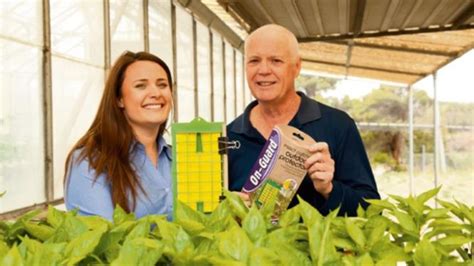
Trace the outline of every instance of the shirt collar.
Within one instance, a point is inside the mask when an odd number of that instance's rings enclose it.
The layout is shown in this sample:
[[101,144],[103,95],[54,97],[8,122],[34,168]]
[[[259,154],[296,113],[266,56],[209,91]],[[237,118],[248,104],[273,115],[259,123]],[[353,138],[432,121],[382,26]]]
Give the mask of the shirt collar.
[[161,154],[161,152],[165,152],[165,153],[169,160],[172,160],[172,153],[171,148],[167,143],[163,136],[160,136],[158,140],[158,154]]
[[316,101],[308,97],[302,92],[297,92],[297,93],[301,98],[301,102],[297,113],[294,119],[296,118],[299,122],[300,124],[304,124],[310,122],[320,119],[322,115],[320,110],[319,103]]
[[[322,115],[319,106],[318,102],[308,97],[302,92],[296,92],[301,98],[301,102],[297,112],[295,116],[290,123],[291,125],[294,122],[301,125],[320,119]],[[258,136],[258,133],[252,125],[250,121],[250,111],[258,104],[258,100],[254,100],[247,106],[244,112],[239,119],[237,119],[230,130],[236,133],[240,134],[244,134],[248,136]]]
[[[172,160],[172,153],[171,148],[167,143],[163,136],[160,136],[157,140],[158,151],[158,155],[159,157],[163,151],[167,157],[170,160]],[[131,146],[131,150],[130,151],[132,152],[136,150],[139,150],[144,152],[144,145],[136,140],[133,140],[133,142]]]

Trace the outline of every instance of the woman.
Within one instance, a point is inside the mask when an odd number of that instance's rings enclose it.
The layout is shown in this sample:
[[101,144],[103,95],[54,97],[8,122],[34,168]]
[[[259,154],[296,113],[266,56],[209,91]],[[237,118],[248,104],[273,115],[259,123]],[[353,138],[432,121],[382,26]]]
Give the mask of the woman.
[[67,209],[78,209],[80,215],[100,215],[112,221],[114,207],[119,204],[126,212],[134,212],[137,218],[150,214],[167,214],[169,219],[172,213],[171,166],[171,149],[162,137],[172,105],[172,82],[170,70],[162,60],[152,54],[144,52],[133,53],[127,51],[119,57],[110,71],[96,117],[88,131],[75,145],[67,157],[65,180],[65,202]]

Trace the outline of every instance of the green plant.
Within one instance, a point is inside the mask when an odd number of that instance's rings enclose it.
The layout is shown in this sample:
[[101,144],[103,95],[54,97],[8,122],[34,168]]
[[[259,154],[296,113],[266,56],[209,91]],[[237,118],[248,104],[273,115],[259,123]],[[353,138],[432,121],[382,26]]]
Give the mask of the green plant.
[[473,243],[473,208],[459,202],[438,201],[441,207],[433,208],[426,203],[438,193],[439,187],[415,197],[403,198],[395,195],[383,200],[370,200],[371,204],[367,210],[359,208],[357,217],[336,217],[337,209],[325,217],[307,203],[301,200],[299,205],[284,212],[277,226],[270,223],[268,210],[248,209],[237,195],[226,192],[226,198],[209,216],[196,211],[178,202],[176,220],[170,223],[164,216],[152,215],[136,220],[133,214],[127,214],[120,208],[116,208],[112,222],[99,217],[78,217],[74,211],[64,212],[49,207],[46,219],[35,219],[39,211],[30,212],[15,221],[0,221],[0,265],[89,265],[93,264],[132,265],[336,265],[394,265],[398,262],[404,262],[410,265],[442,265],[447,264],[472,265],[472,252],[465,250]]

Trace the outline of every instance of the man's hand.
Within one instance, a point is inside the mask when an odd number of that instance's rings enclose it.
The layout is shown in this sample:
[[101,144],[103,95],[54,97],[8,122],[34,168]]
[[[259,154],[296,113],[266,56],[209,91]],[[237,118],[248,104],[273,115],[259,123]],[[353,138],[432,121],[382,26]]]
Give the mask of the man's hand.
[[318,142],[310,146],[309,151],[313,154],[305,161],[305,166],[316,190],[321,194],[327,199],[329,195],[333,188],[332,182],[334,175],[334,161],[331,157],[329,150],[328,144],[324,142]]

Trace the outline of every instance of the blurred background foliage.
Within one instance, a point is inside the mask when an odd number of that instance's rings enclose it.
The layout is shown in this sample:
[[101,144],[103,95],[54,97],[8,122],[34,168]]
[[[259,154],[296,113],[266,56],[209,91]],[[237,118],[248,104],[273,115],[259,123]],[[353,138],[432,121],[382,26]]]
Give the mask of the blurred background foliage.
[[[376,177],[380,190],[399,194],[408,191],[408,118],[409,99],[408,90],[404,87],[381,85],[363,96],[355,97],[334,93],[338,88],[339,79],[301,75],[297,82],[297,87],[318,101],[347,112],[357,123]],[[448,187],[453,187],[453,191],[444,188],[444,194],[448,197],[455,196],[472,204],[473,199],[472,183],[474,168],[474,136],[472,128],[474,124],[474,103],[447,102],[439,101],[441,125],[442,144],[441,165],[441,183]],[[433,186],[434,173],[433,157],[434,144],[433,121],[433,100],[425,90],[413,89],[414,131],[414,156],[416,185],[420,191]]]

